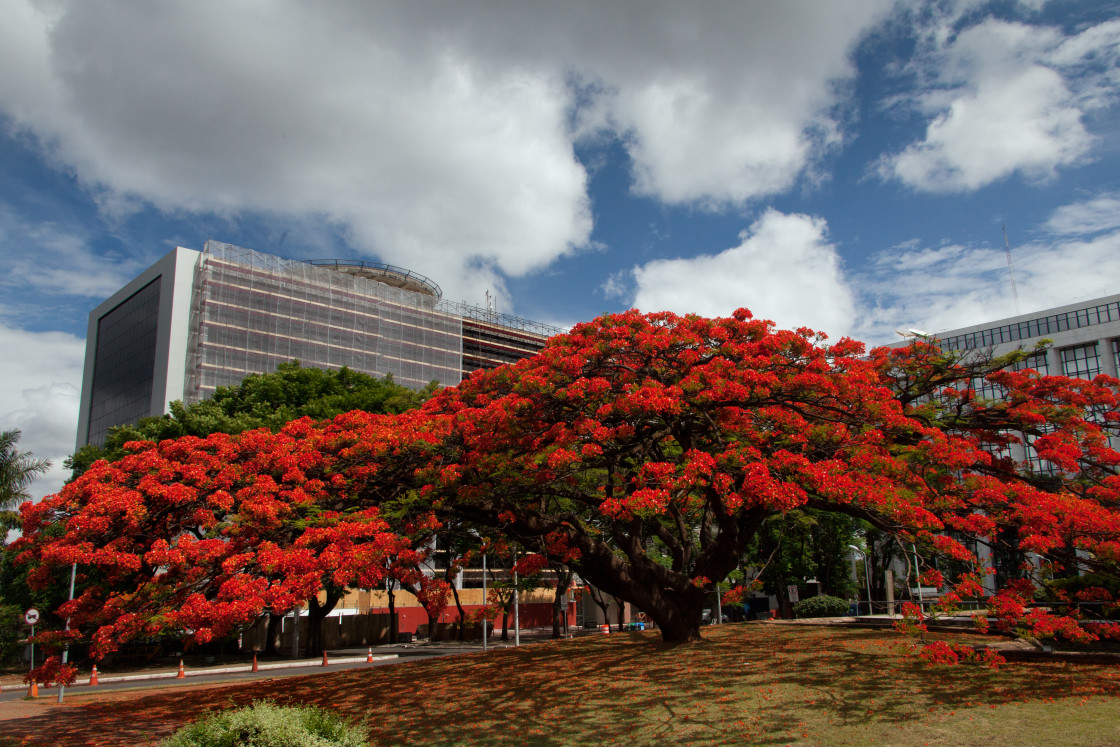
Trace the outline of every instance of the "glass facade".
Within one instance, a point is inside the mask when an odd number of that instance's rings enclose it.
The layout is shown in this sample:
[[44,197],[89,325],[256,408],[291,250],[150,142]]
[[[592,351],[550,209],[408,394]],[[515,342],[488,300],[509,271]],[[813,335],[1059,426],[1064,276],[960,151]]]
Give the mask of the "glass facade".
[[1080,309],[1001,326],[939,339],[939,343],[943,349],[950,350],[972,349],[990,347],[994,345],[1045,336],[1065,331],[1112,322],[1120,321],[1120,302],[1113,302],[1084,309]]
[[133,422],[150,414],[154,376],[160,297],[161,277],[152,281],[99,319],[97,325],[97,338],[90,401],[90,414],[87,435],[88,444],[103,445],[109,427]]
[[1060,350],[1063,375],[1072,378],[1078,378],[1086,380],[1091,380],[1100,374],[1101,370],[1097,342],[1086,344]]

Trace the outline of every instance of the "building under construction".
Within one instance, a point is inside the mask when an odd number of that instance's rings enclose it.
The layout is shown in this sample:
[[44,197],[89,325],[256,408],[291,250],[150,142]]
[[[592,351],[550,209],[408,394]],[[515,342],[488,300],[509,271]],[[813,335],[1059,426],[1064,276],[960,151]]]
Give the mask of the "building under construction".
[[389,265],[359,261],[287,259],[210,240],[201,252],[179,247],[158,261],[90,313],[77,444],[102,444],[109,428],[165,413],[169,401],[180,400],[190,404],[210,396],[218,386],[235,386],[248,374],[273,372],[283,361],[298,360],[304,365],[329,369],[349,368],[377,376],[391,375],[398,383],[417,390],[432,381],[451,387],[471,372],[513,362],[537,353],[548,337],[564,330],[467,304],[444,301],[438,284],[420,274]]

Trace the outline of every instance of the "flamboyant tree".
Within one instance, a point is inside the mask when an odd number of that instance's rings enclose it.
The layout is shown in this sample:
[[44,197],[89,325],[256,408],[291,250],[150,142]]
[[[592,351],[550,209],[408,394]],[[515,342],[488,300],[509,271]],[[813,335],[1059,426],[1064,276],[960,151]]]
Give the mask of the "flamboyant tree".
[[[435,506],[504,530],[524,542],[547,537],[549,545],[572,556],[571,565],[594,586],[634,604],[657,622],[666,640],[695,640],[711,583],[733,570],[748,541],[770,515],[805,506],[844,510],[901,528],[929,531],[938,528],[924,501],[936,495],[915,465],[966,463],[977,456],[972,446],[904,415],[857,343],[845,339],[829,347],[811,333],[779,331],[743,311],[728,320],[629,313],[601,318],[553,341],[540,355],[517,366],[471,377],[456,389],[441,392],[422,410],[442,438],[428,450],[430,466],[421,471],[425,493]],[[650,551],[655,546],[672,561],[663,565]]]
[[99,658],[127,639],[179,633],[189,642],[203,643],[256,621],[265,610],[282,614],[329,587],[376,586],[384,577],[387,556],[399,559],[411,553],[406,539],[391,530],[375,508],[332,508],[340,483],[321,479],[329,457],[310,446],[311,421],[304,418],[275,435],[266,430],[129,445],[131,453],[115,463],[97,462],[56,496],[22,507],[25,536],[16,543],[25,560],[37,560],[29,582],[44,583],[54,567],[78,564],[85,591],[59,611],[71,619],[74,632],[92,632],[91,654]]
[[[927,344],[865,356],[861,344],[845,339],[833,344],[808,330],[779,331],[744,310],[724,319],[633,313],[608,315],[554,338],[537,357],[474,376],[437,394],[419,410],[381,416],[352,412],[316,427],[298,422],[274,436],[262,431],[222,440],[166,441],[112,465],[97,465],[44,508],[25,507],[27,544],[48,566],[75,560],[137,583],[138,593],[110,599],[79,599],[72,610],[93,617],[95,603],[121,610],[157,597],[140,618],[212,630],[218,610],[236,606],[224,584],[250,588],[248,611],[276,603],[273,597],[307,591],[325,571],[377,575],[346,562],[302,573],[307,530],[317,542],[343,542],[347,532],[368,531],[353,547],[379,569],[392,565],[380,555],[396,536],[377,523],[386,515],[435,515],[493,529],[566,564],[597,588],[633,604],[656,622],[667,641],[690,641],[700,637],[701,612],[715,584],[736,567],[752,539],[772,517],[803,509],[847,514],[932,554],[942,554],[963,564],[959,578],[926,580],[955,585],[955,595],[980,593],[980,561],[966,549],[959,537],[1012,537],[1020,549],[1113,574],[1120,563],[1120,456],[1107,443],[1117,424],[1117,381],[1101,377],[1092,383],[1000,369],[1005,362],[956,359]],[[1026,585],[1014,585],[990,604],[1001,624],[1027,624],[1038,634],[1079,629],[1075,619],[1024,607]],[[1040,476],[1002,451],[1019,438],[1055,468]],[[67,523],[63,540],[40,537],[36,530],[52,521]],[[133,622],[110,623],[102,637],[122,634]],[[113,518],[91,522],[83,501]],[[163,599],[175,599],[175,613],[156,615]],[[222,539],[190,537],[203,526]],[[1097,634],[1115,635],[1116,626],[1099,626]],[[1001,398],[978,396],[993,386]],[[168,514],[166,504],[191,506]]]
[[[974,409],[935,409],[955,397],[962,376],[978,373],[928,347],[864,357],[861,345],[846,339],[830,345],[809,330],[780,331],[742,311],[727,320],[629,313],[603,317],[552,340],[541,354],[515,366],[475,375],[457,388],[441,392],[422,409],[426,439],[406,457],[426,464],[417,471],[422,493],[434,508],[501,530],[528,545],[543,541],[595,586],[634,604],[657,622],[666,640],[695,640],[711,583],[725,577],[768,517],[802,507],[849,514],[922,548],[976,564],[976,560],[951,533],[985,537],[1009,527],[1024,550],[1043,553],[1072,546],[1115,569],[1119,534],[1117,454],[1109,448],[1100,424],[1116,422],[1116,381],[1074,382],[1000,370],[996,361],[979,373],[1011,392],[1007,403]],[[1032,448],[1070,474],[1057,482],[1038,478],[990,451],[1013,423],[1037,432]],[[909,370],[929,386],[915,397]],[[972,592],[976,574],[965,574],[963,592]],[[1005,418],[987,421],[997,409]]]

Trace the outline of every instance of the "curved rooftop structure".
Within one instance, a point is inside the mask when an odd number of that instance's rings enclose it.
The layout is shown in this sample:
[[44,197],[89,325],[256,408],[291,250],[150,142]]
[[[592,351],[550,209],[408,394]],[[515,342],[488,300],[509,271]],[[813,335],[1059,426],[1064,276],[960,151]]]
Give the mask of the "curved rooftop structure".
[[315,266],[324,267],[355,276],[370,279],[391,286],[430,296],[438,299],[442,297],[442,291],[439,285],[429,278],[413,271],[385,263],[372,262],[363,260],[313,259],[304,262]]

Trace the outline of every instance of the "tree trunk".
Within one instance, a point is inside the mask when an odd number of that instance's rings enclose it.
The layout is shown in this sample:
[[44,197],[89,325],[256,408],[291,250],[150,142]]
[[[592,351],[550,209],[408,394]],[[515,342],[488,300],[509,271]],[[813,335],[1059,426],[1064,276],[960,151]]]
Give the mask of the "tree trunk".
[[700,629],[701,613],[699,609],[685,611],[673,609],[660,609],[655,612],[645,612],[656,624],[661,632],[663,641],[670,643],[694,643],[702,640]]
[[613,597],[613,598],[618,610],[617,614],[618,632],[623,632],[625,621],[625,601],[616,596]]
[[[429,643],[436,641],[436,627],[439,617],[439,613],[432,614],[425,604],[424,608],[427,619],[427,639]],[[424,588],[422,584],[413,585],[402,581],[401,584],[402,588],[412,594],[419,601],[425,598],[422,592]]]
[[431,643],[436,641],[437,628],[439,617],[438,613],[433,616],[430,612],[427,613],[428,625],[428,642]]
[[266,640],[263,655],[268,656],[272,656],[276,655],[279,641],[278,630],[284,616],[279,615],[274,612],[270,612],[266,632]]
[[458,611],[457,640],[462,641],[465,639],[465,630],[466,618],[465,611],[463,607],[456,587],[452,583],[451,589],[455,604]]
[[604,594],[594,586],[589,586],[588,590],[594,603],[599,607],[603,615],[603,621],[609,625],[609,604],[605,599]]
[[387,586],[388,609],[390,618],[389,644],[395,644],[398,642],[399,625],[395,609],[395,594],[393,582],[391,580]]
[[308,612],[309,626],[307,648],[308,656],[315,656],[323,653],[322,636],[322,625],[325,618],[335,607],[342,596],[342,590],[328,589],[325,601],[321,606],[317,597],[310,598]]
[[557,586],[557,592],[554,596],[552,607],[553,607],[553,622],[552,639],[559,639],[562,637],[561,626],[561,619],[563,615],[563,595]]
[[707,594],[696,586],[690,585],[680,589],[667,589],[635,583],[612,590],[597,589],[593,580],[589,578],[592,584],[589,589],[592,599],[604,612],[604,620],[609,623],[605,591],[610,591],[611,595],[632,603],[644,612],[658,627],[665,642],[677,643],[696,642],[702,640],[700,629],[703,607],[708,598]]
[[777,598],[778,600],[780,617],[787,619],[793,618],[792,610],[792,606],[789,600],[785,574],[781,570],[779,565],[778,578]]
[[567,625],[567,611],[564,607],[563,603],[563,599],[570,586],[572,575],[570,571],[557,574],[557,584],[554,595],[553,604],[553,629],[552,638],[557,639],[561,638],[561,620],[563,620],[563,626],[566,631]]
[[509,612],[508,608],[503,608],[502,641],[508,641],[509,623]]

